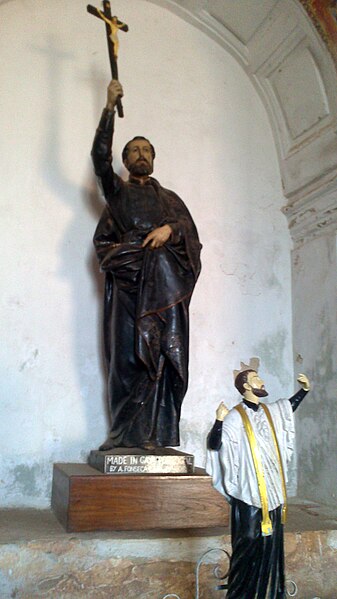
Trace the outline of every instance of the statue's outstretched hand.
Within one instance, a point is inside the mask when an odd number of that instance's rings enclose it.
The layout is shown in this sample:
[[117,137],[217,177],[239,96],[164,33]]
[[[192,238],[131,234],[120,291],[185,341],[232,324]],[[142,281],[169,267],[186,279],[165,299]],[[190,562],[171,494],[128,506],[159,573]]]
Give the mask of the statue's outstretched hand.
[[299,374],[297,378],[297,380],[301,386],[303,390],[308,391],[309,391],[311,386],[308,377],[304,374]]
[[216,411],[216,419],[220,421],[223,421],[226,416],[229,412],[229,411],[223,402],[221,402],[218,407]]
[[161,247],[168,241],[172,233],[172,228],[167,224],[162,226],[155,229],[149,233],[143,242],[142,247],[144,247],[150,244],[150,248],[153,249]]
[[117,102],[118,98],[124,97],[123,96],[123,90],[122,86],[118,80],[114,79],[112,79],[107,89],[107,102],[106,106],[110,111],[114,110],[114,108]]

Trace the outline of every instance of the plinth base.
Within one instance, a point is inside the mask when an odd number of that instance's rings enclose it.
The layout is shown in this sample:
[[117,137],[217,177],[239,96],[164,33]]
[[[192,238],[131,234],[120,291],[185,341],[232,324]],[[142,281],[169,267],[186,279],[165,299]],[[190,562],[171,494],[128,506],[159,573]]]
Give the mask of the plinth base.
[[227,526],[229,509],[227,502],[213,487],[211,478],[202,468],[196,468],[194,474],[180,475],[125,475],[113,476],[102,473],[86,464],[54,464],[52,498],[52,508],[56,516],[67,532],[111,530],[188,529]]

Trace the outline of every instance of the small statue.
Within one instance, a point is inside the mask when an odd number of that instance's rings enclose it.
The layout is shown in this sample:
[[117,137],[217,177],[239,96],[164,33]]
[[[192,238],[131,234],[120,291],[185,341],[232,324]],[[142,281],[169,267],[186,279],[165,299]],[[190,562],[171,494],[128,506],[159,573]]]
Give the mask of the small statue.
[[123,162],[130,174],[128,182],[123,181],[113,170],[111,153],[115,107],[124,92],[118,80],[112,80],[108,88],[107,103],[102,115],[93,144],[92,155],[95,171],[100,181],[106,200],[106,206],[95,232],[94,241],[101,269],[106,275],[104,314],[104,332],[105,352],[108,368],[108,386],[112,425],[109,437],[100,447],[102,451],[120,447],[138,447],[148,449],[179,445],[179,426],[181,406],[188,384],[189,317],[188,309],[192,293],[200,271],[200,244],[196,227],[188,210],[182,200],[173,192],[162,187],[157,180],[151,177],[155,152],[151,143],[143,137],[136,137],[126,144],[122,154]]
[[268,395],[263,382],[257,373],[258,361],[255,357],[248,365],[241,363],[241,371],[235,371],[235,386],[242,396],[242,402],[229,411],[224,404],[220,404],[216,412],[216,421],[208,437],[207,471],[212,475],[214,487],[225,496],[231,505],[231,520],[232,554],[229,574],[227,599],[259,598],[280,599],[285,598],[283,526],[286,519],[287,503],[286,487],[287,477],[287,466],[293,453],[295,432],[293,414],[310,388],[309,380],[303,373],[296,378],[302,387],[293,397],[265,405],[259,399]]

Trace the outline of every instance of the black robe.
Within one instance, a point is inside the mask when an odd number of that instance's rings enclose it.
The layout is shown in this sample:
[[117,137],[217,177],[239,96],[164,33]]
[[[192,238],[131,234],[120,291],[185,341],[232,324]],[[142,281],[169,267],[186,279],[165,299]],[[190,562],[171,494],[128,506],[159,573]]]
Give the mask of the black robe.
[[[261,530],[262,512],[261,508],[250,505],[234,497],[229,497],[231,508],[231,531],[232,553],[229,570],[227,599],[286,599],[284,567],[284,527],[281,521],[282,511],[281,505],[269,512],[273,531],[271,536],[263,536]],[[207,443],[209,450],[219,450],[221,446],[222,421],[216,420],[208,436]],[[293,412],[297,409],[307,392],[302,389],[289,399]],[[244,399],[242,400],[252,410],[262,409],[258,405]]]
[[[101,268],[106,274],[104,317],[104,341],[109,373],[108,385],[112,425],[110,436],[115,447],[139,447],[151,443],[156,446],[179,446],[179,425],[181,406],[188,384],[189,324],[188,308],[194,286],[200,271],[200,244],[193,220],[182,200],[173,192],[165,189],[152,177],[144,186],[133,180],[125,182],[113,172],[111,164],[112,114],[105,110],[95,137],[92,154],[96,173],[101,181],[107,204],[94,235],[94,241]],[[169,241],[158,249],[142,248],[142,242],[151,230],[169,223],[173,232]]]

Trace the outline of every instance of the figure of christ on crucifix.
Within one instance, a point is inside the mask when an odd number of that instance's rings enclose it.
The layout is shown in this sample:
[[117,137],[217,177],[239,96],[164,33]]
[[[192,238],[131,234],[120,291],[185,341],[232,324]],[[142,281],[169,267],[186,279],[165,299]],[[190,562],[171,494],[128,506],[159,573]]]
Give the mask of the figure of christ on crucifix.
[[[127,32],[129,27],[115,16],[112,16],[110,2],[107,0],[103,0],[103,11],[91,5],[87,5],[87,11],[105,22],[109,57],[111,70],[111,75],[113,79],[118,79],[118,70],[117,63],[119,47],[118,32],[120,30]],[[117,98],[117,109],[119,117],[123,117],[124,115],[120,97]]]
[[104,332],[105,353],[108,370],[108,385],[111,425],[109,436],[99,449],[103,451],[118,447],[136,447],[148,449],[180,445],[179,426],[181,407],[188,383],[189,331],[189,305],[192,293],[200,271],[200,243],[194,222],[184,203],[174,192],[164,188],[152,176],[155,151],[150,141],[140,135],[127,143],[122,153],[123,162],[130,174],[127,182],[114,172],[112,164],[112,146],[115,106],[124,93],[121,84],[114,78],[108,86],[107,99],[93,143],[92,154],[95,172],[100,181],[107,202],[94,236],[94,242],[101,270],[105,273]]

